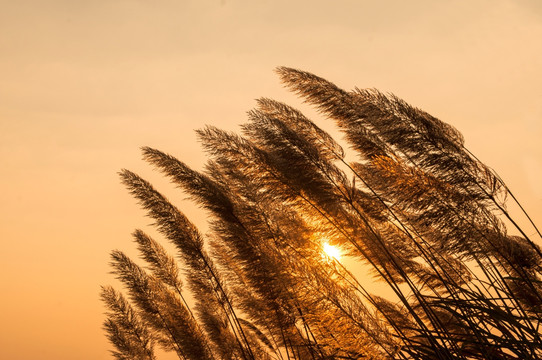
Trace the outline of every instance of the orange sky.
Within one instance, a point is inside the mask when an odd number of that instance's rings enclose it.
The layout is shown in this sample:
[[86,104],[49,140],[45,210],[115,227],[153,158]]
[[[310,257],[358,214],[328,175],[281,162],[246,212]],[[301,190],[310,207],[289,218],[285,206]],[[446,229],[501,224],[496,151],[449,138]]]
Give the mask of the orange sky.
[[[245,112],[254,106],[254,99],[265,95],[304,109],[308,108],[281,87],[272,70],[279,65],[301,68],[331,80],[343,88],[372,87],[391,92],[460,129],[469,148],[505,179],[535,220],[542,219],[542,5],[538,0],[436,1],[370,1],[182,0],[0,1],[0,189],[0,255],[0,359],[107,359],[109,346],[101,329],[103,308],[98,299],[99,285],[114,283],[108,269],[109,251],[116,248],[133,253],[130,232],[150,223],[120,184],[116,172],[124,166],[149,179],[178,204],[185,196],[171,190],[160,176],[140,160],[139,146],[148,145],[173,154],[198,169],[204,160],[192,130],[209,123],[232,131],[245,120]],[[180,205],[195,222],[204,222],[201,212],[184,202]],[[318,122],[329,129],[331,122]]]

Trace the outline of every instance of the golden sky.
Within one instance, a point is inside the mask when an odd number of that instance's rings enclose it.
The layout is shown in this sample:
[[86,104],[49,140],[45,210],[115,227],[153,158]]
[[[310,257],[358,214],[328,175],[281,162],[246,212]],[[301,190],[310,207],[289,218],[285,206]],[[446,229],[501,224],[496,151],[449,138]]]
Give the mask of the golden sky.
[[[103,308],[98,299],[99,285],[114,283],[107,266],[110,249],[133,250],[130,232],[151,222],[121,186],[116,172],[127,167],[152,181],[159,189],[168,188],[167,182],[140,160],[139,146],[148,145],[172,154],[198,169],[204,161],[193,130],[209,123],[232,131],[245,120],[245,114],[260,96],[275,98],[305,110],[306,106],[282,88],[272,69],[280,65],[303,69],[321,76],[346,89],[372,87],[395,94],[458,128],[465,135],[467,147],[500,173],[538,224],[542,218],[542,3],[538,0],[400,1],[170,0],[14,1],[0,0],[0,217],[0,359],[108,359],[109,346],[101,329]],[[184,201],[184,196],[170,189],[165,192],[196,222],[204,223],[203,213]],[[330,121],[318,121],[324,128],[332,128]]]

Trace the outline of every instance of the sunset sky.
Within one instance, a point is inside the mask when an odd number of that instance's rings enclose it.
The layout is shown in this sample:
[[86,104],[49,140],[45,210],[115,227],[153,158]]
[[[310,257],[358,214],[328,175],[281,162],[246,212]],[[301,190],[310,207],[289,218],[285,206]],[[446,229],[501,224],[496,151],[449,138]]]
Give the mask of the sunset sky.
[[[306,70],[328,79],[344,89],[369,87],[392,93],[461,130],[469,149],[501,175],[533,218],[542,226],[542,21],[542,2],[537,0],[411,1],[160,0],[22,1],[0,1],[0,189],[0,353],[0,359],[109,359],[109,345],[101,328],[104,309],[99,300],[100,285],[117,284],[108,268],[110,250],[121,249],[135,255],[131,234],[137,227],[146,229],[150,221],[120,183],[117,172],[125,167],[152,181],[198,224],[205,224],[204,214],[141,159],[140,146],[151,146],[173,155],[199,170],[205,160],[193,130],[208,124],[235,131],[255,104],[255,99],[263,96],[286,102],[314,116],[309,107],[282,87],[273,69],[282,65]],[[327,129],[334,129],[331,121],[315,117],[318,124]]]

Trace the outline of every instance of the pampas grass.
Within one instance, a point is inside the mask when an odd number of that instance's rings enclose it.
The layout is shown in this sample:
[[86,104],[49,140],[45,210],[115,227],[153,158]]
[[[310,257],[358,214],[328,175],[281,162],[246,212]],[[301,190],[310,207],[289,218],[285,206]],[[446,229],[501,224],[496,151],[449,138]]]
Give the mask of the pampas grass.
[[[535,238],[526,236],[534,229],[522,230],[505,206],[507,197],[517,201],[501,178],[466,149],[462,135],[453,127],[395,97],[373,89],[345,91],[326,80],[304,71],[283,67],[276,70],[283,83],[339,126],[357,161],[346,162],[346,152],[338,142],[299,111],[283,103],[264,98],[257,100],[257,108],[248,113],[248,122],[242,126],[242,136],[209,126],[196,132],[210,158],[203,171],[195,171],[171,155],[144,146],[142,158],[161,171],[209,213],[210,232],[203,236],[189,219],[146,181],[129,170],[120,171],[122,182],[136,198],[163,237],[175,246],[175,257],[140,229],[133,236],[148,271],[119,251],[112,252],[112,271],[128,291],[128,299],[111,287],[103,287],[102,298],[108,309],[104,328],[115,350],[111,352],[118,359],[155,359],[154,345],[175,353],[182,359],[537,359],[542,357],[541,321],[542,317],[542,253]],[[374,293],[336,259],[323,256],[323,244],[328,242],[341,248],[348,257],[361,263],[389,295]],[[516,236],[508,232],[507,225],[515,228]]]

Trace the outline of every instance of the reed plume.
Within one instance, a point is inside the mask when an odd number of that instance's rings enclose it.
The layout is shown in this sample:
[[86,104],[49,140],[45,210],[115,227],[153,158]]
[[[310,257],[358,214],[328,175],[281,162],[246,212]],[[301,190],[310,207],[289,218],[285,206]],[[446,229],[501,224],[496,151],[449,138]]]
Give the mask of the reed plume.
[[[507,208],[507,198],[517,201],[502,179],[466,148],[462,134],[452,126],[390,94],[371,89],[343,90],[323,78],[295,69],[280,67],[276,70],[283,83],[339,126],[358,161],[349,161],[346,148],[299,111],[281,102],[261,97],[241,128],[241,135],[208,126],[196,132],[210,160],[198,172],[171,155],[149,147],[142,148],[144,160],[161,171],[208,214],[209,232],[204,236],[186,216],[148,182],[129,170],[120,171],[121,180],[145,211],[160,234],[175,247],[176,257],[170,256],[161,244],[139,229],[133,235],[145,267],[141,267],[120,251],[112,251],[112,270],[128,292],[129,300],[109,286],[102,289],[102,298],[108,309],[105,329],[116,358],[153,359],[155,343],[183,359],[492,359],[542,359],[542,252],[534,235],[538,230],[527,214],[533,228],[523,230]],[[340,247],[345,258],[359,263],[384,291],[375,290],[368,277],[352,272],[338,259],[324,253],[324,244]]]

